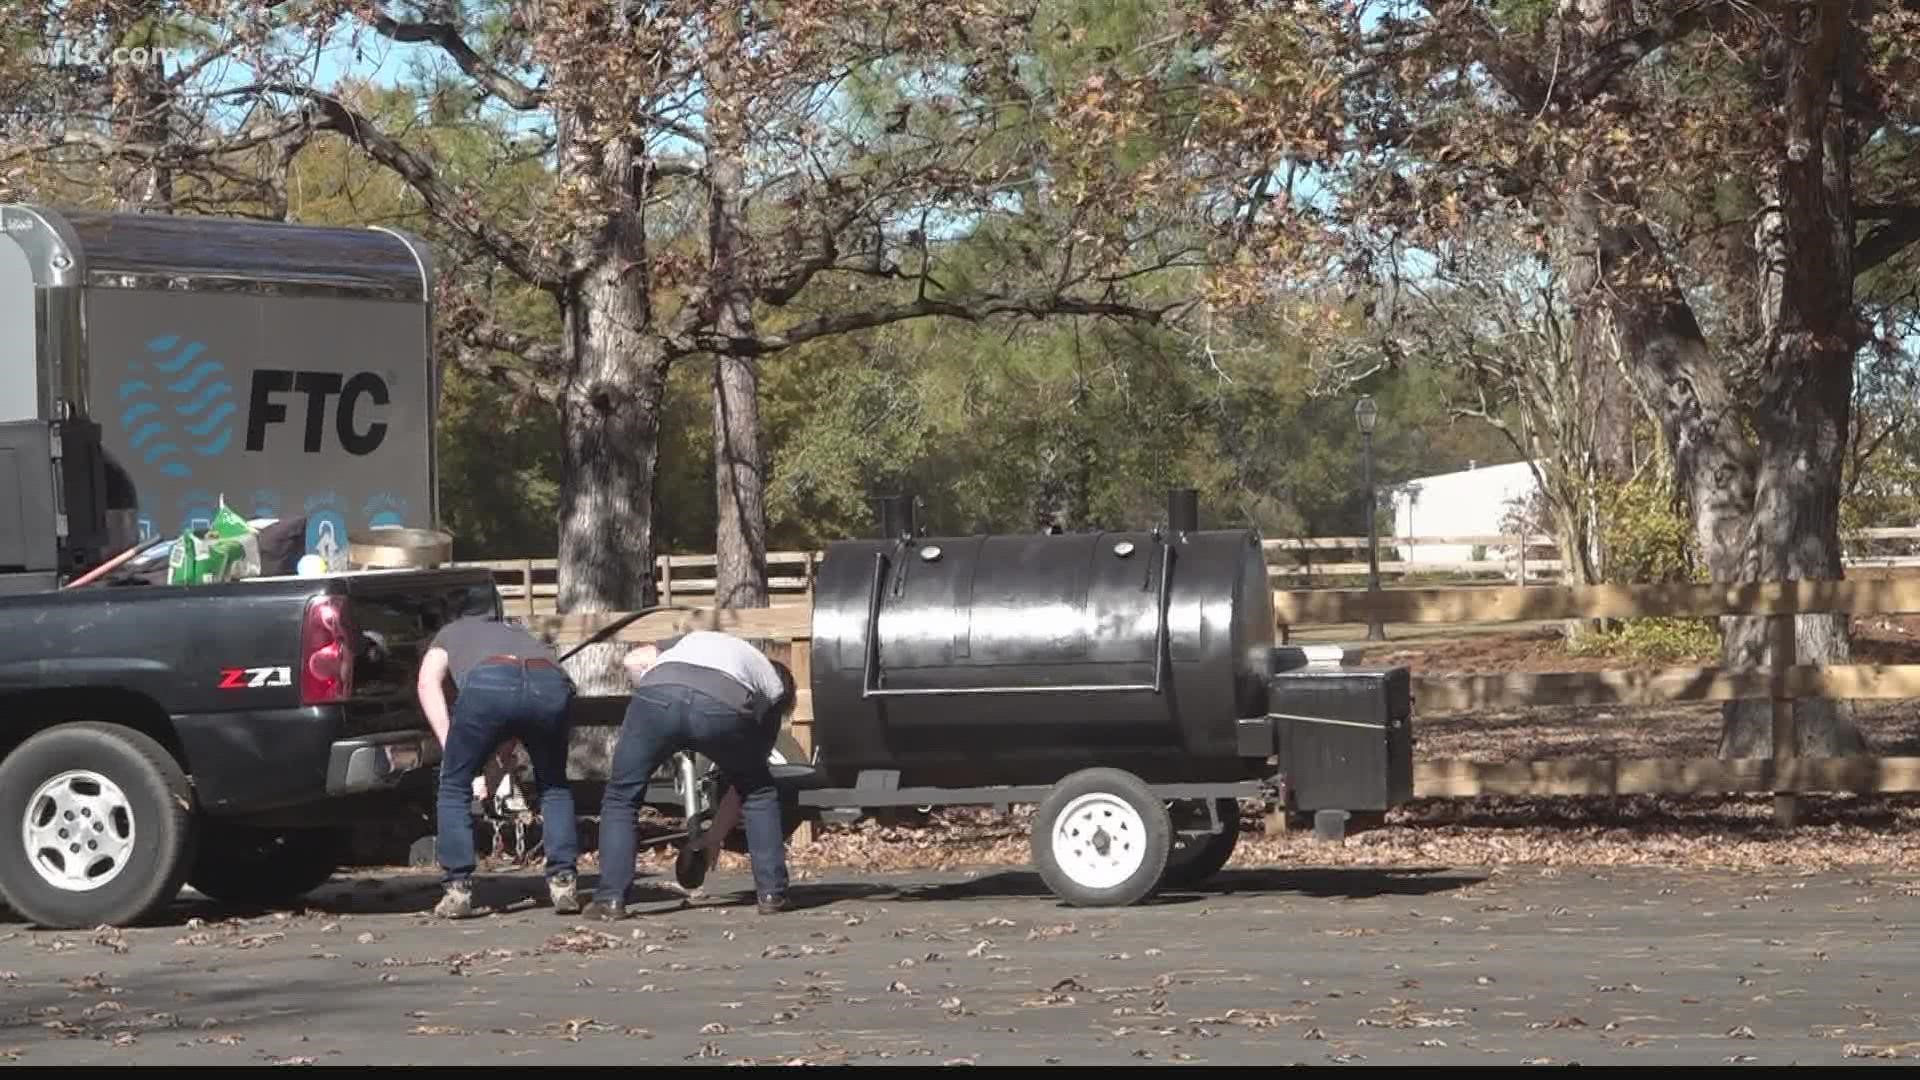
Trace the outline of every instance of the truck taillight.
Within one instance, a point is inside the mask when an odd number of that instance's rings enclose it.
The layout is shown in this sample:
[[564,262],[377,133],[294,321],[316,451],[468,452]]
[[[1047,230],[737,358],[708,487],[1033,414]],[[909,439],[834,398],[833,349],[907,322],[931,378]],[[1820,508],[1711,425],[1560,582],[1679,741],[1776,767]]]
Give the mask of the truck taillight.
[[345,616],[345,598],[336,596],[326,596],[309,601],[303,627],[301,681],[302,701],[304,705],[317,705],[343,701],[351,695],[353,672],[353,653]]

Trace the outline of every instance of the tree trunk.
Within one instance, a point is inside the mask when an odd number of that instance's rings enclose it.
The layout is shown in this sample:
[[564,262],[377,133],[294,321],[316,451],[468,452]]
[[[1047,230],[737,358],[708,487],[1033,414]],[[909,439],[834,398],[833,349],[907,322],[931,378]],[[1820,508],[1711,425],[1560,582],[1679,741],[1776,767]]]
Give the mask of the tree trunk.
[[[713,396],[717,502],[715,607],[756,608],[769,606],[766,551],[766,519],[764,501],[765,471],[760,445],[757,400],[757,364],[752,358],[721,356],[715,362]],[[724,315],[720,321],[720,333],[735,333]]]
[[[1760,324],[1764,332],[1763,395],[1755,423],[1760,442],[1755,515],[1761,579],[1834,580],[1843,577],[1838,513],[1851,421],[1854,358],[1859,342],[1853,292],[1850,142],[1844,104],[1864,14],[1835,3],[1820,6],[1809,27],[1788,26],[1783,96],[1787,142],[1771,183],[1763,185],[1763,204],[1779,208],[1762,216],[1758,230]],[[1803,701],[1796,705],[1797,749],[1801,755],[1831,756],[1863,753],[1867,747],[1846,701]],[[1850,659],[1849,618],[1839,614],[1798,617],[1794,626],[1798,664],[1846,664]],[[1747,702],[1730,711],[1720,750],[1723,756],[1764,757],[1773,752],[1770,710],[1765,702]]]
[[[1642,397],[1653,406],[1672,456],[1675,477],[1694,529],[1694,540],[1714,582],[1755,581],[1759,570],[1753,534],[1758,458],[1743,430],[1736,401],[1684,296],[1671,284],[1616,292],[1615,326]],[[1653,235],[1642,226],[1604,230],[1600,237],[1600,258],[1609,280],[1668,272]],[[1765,662],[1766,624],[1765,619],[1722,618],[1722,665],[1730,669],[1749,669]],[[1727,731],[1735,730],[1737,709],[1731,703],[1724,714]]]
[[[562,297],[570,369],[561,404],[562,449],[559,536],[559,610],[563,612],[631,611],[655,603],[651,510],[658,445],[658,423],[669,363],[665,342],[653,331],[644,268],[647,255],[644,225],[638,201],[608,213]],[[624,647],[611,643],[583,650],[570,665],[584,694],[624,693],[627,683],[618,663]],[[619,139],[591,145],[563,140],[563,169],[598,170],[608,178],[628,178],[634,173],[632,148]]]
[[[1576,258],[1568,271],[1568,291],[1573,304],[1572,365],[1578,426],[1586,427],[1585,445],[1567,452],[1589,454],[1580,491],[1572,495],[1581,504],[1562,513],[1562,564],[1577,569],[1575,584],[1598,584],[1607,579],[1609,559],[1598,520],[1596,484],[1626,482],[1632,475],[1632,432],[1634,408],[1626,374],[1616,360],[1618,341],[1597,258]],[[1561,0],[1560,15],[1571,60],[1584,62],[1596,42],[1607,39],[1632,13],[1625,0]],[[1566,251],[1597,252],[1603,224],[1592,179],[1583,164],[1574,173],[1574,196],[1566,227]],[[1607,630],[1613,620],[1579,619],[1566,623],[1569,639]],[[1569,546],[1570,538],[1579,544],[1577,551]]]
[[[713,404],[714,458],[717,502],[715,607],[761,608],[769,605],[766,556],[765,469],[761,446],[757,390],[757,363],[753,358],[721,355],[715,361]],[[743,159],[745,117],[722,64],[708,64],[707,77],[709,86],[707,171],[710,280],[718,333],[723,337],[750,337],[754,330],[752,299],[744,276],[741,221],[746,180]],[[727,37],[740,33],[735,19],[724,19]]]

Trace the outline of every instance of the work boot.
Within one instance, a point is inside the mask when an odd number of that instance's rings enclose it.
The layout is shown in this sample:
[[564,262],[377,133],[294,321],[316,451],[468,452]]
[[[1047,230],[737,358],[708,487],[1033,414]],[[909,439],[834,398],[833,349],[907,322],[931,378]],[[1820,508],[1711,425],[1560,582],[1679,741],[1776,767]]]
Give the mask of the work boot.
[[582,909],[578,895],[576,876],[570,873],[561,873],[550,879],[548,883],[550,897],[556,912],[563,915],[571,915],[580,913]]
[[434,914],[440,918],[453,919],[466,918],[472,914],[472,884],[463,882],[450,884],[446,887],[445,894],[434,909]]
[[607,904],[603,901],[595,900],[587,905],[581,915],[583,919],[591,921],[615,921],[626,917],[622,906]]
[[758,911],[761,915],[775,914],[787,909],[789,905],[788,897],[784,894],[768,894],[759,896],[757,905]]

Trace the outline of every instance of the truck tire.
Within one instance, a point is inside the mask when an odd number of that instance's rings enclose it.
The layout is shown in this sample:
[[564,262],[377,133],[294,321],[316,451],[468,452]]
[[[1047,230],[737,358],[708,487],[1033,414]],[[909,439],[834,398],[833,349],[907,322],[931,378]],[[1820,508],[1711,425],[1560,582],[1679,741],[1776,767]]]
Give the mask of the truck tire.
[[97,722],[74,722],[53,727],[33,735],[0,762],[0,894],[14,911],[39,926],[57,930],[128,925],[147,919],[175,900],[191,861],[195,838],[190,789],[185,771],[156,739],[127,727]]
[[346,847],[346,832],[334,829],[267,829],[216,823],[204,828],[187,884],[212,899],[229,904],[268,906],[289,903],[324,885],[341,865]]
[[1033,820],[1032,846],[1040,874],[1052,893],[1076,907],[1127,906],[1149,897],[1161,884],[1169,858],[1172,834],[1171,818],[1163,801],[1140,778],[1118,769],[1096,768],[1075,772],[1053,786]]
[[[1228,862],[1236,846],[1240,828],[1239,802],[1235,799],[1217,799],[1216,803],[1222,828],[1219,833],[1208,835],[1175,835],[1163,881],[1167,886],[1190,887],[1200,885],[1215,876]],[[1205,821],[1205,808],[1202,802],[1193,813],[1201,820]]]

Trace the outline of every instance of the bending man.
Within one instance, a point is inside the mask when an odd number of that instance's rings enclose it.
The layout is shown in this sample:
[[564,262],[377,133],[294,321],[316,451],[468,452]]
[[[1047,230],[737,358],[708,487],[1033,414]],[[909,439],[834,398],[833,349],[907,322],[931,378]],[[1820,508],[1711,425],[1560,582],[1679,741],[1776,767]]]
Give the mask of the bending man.
[[759,910],[767,914],[785,908],[788,880],[780,802],[768,763],[781,723],[796,701],[792,672],[732,634],[699,631],[636,648],[624,660],[635,689],[618,736],[601,814],[599,884],[586,916],[611,920],[624,916],[627,891],[635,874],[637,804],[660,762],[675,751],[693,750],[711,759],[744,795],[745,824]]
[[[576,882],[577,828],[575,809],[566,774],[573,684],[546,645],[514,625],[484,617],[465,617],[446,624],[432,642],[419,670],[417,690],[421,706],[444,749],[437,802],[438,858],[443,867],[445,895],[434,912],[446,918],[463,918],[472,912],[472,877],[476,862],[471,809],[473,779],[491,754],[516,738],[527,750],[540,791],[546,874],[555,911],[570,915],[580,911]],[[443,687],[449,676],[459,692],[450,716]]]

